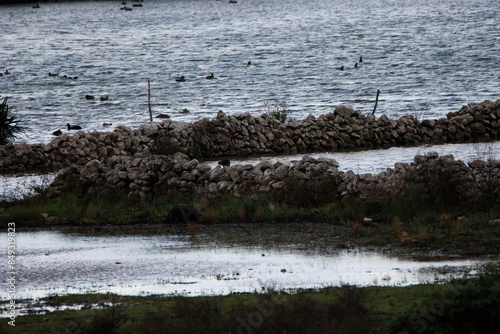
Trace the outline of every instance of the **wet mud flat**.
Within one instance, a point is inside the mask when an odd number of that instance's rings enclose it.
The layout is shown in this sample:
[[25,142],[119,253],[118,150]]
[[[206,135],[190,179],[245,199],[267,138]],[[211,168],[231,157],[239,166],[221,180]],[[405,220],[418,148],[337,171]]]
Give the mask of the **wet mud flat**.
[[[440,283],[466,274],[477,275],[485,264],[495,261],[498,257],[469,257],[444,255],[438,250],[415,251],[391,246],[358,246],[348,227],[321,223],[288,223],[284,224],[244,224],[200,225],[196,231],[180,226],[139,225],[124,227],[101,227],[79,228],[75,227],[21,230],[17,233],[18,257],[18,299],[26,301],[26,309],[40,298],[76,294],[102,294],[109,293],[134,296],[166,295],[179,296],[205,296],[268,291],[268,289],[293,292],[299,289],[315,289],[346,284],[360,286],[403,286],[427,283]],[[39,305],[44,311],[48,308]]]

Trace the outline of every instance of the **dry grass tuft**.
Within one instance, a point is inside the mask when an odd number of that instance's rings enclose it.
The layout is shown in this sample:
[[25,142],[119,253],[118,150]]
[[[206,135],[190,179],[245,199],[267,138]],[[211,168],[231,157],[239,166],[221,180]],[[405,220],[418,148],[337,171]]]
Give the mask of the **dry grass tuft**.
[[191,235],[196,235],[199,229],[198,226],[199,225],[195,222],[189,222],[188,224],[187,222],[188,233]]
[[468,229],[472,225],[470,221],[465,217],[463,216],[461,216],[457,218],[456,225],[456,230],[458,231]]
[[306,222],[302,225],[304,225],[304,231],[307,233],[312,233],[313,231],[313,224],[310,222]]
[[436,237],[433,233],[425,229],[421,229],[419,232],[419,235],[418,240],[423,243],[431,243],[435,241]]
[[412,244],[416,242],[416,240],[411,238],[408,232],[404,231],[401,232],[400,241],[401,245],[407,245]]
[[444,214],[442,214],[440,218],[440,224],[442,228],[446,228],[450,227],[451,223],[451,219],[448,215]]
[[89,204],[86,209],[84,217],[91,220],[96,219],[99,209],[93,204]]
[[262,208],[258,207],[253,216],[253,221],[260,221],[262,218],[264,212]]
[[352,224],[353,234],[356,235],[363,235],[363,231],[361,230],[362,226],[363,225],[359,222],[353,222]]
[[393,219],[392,226],[395,232],[397,237],[400,238],[401,236],[401,230],[404,224],[403,221],[402,223],[398,217],[396,217]]
[[201,213],[201,216],[204,221],[211,224],[217,223],[220,219],[221,218],[219,214],[214,211],[214,210],[209,208]]
[[238,211],[238,216],[241,221],[244,221],[246,219],[245,208],[239,208]]

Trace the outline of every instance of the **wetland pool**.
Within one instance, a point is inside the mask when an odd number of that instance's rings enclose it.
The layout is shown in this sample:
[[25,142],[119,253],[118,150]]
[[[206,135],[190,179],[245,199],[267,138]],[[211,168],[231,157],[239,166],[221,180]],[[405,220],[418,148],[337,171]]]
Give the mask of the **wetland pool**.
[[[331,229],[332,236],[319,238],[322,245],[316,245],[316,236],[302,232],[299,224],[257,224],[251,225],[200,226],[197,234],[191,234],[182,226],[140,226],[92,228],[62,228],[50,230],[16,230],[16,244],[17,300],[37,299],[53,295],[96,293],[110,293],[141,296],[154,295],[180,295],[184,296],[223,295],[232,293],[259,292],[269,289],[293,291],[299,289],[310,289],[347,284],[359,286],[404,286],[413,284],[443,282],[453,277],[459,277],[465,273],[473,274],[487,263],[486,259],[429,257],[424,261],[418,261],[409,256],[396,256],[380,249],[337,248],[328,246],[329,240],[336,240],[335,230]],[[7,273],[3,270],[0,274],[1,287],[0,297],[4,302],[7,298]],[[328,231],[328,227],[317,224],[315,230]],[[1,257],[6,258],[6,245],[1,246]],[[2,243],[7,240],[6,233],[0,233]]]

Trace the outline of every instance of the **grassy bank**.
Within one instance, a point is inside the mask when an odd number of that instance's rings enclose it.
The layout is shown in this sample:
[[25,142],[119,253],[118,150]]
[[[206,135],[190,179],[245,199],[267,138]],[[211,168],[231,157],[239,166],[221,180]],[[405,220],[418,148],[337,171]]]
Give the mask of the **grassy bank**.
[[242,197],[222,196],[212,199],[187,195],[179,196],[160,195],[149,201],[132,202],[120,194],[93,196],[69,193],[63,197],[47,198],[42,195],[24,200],[4,208],[0,213],[0,224],[6,227],[8,222],[15,222],[17,228],[61,226],[96,226],[142,224],[174,224],[186,228],[193,233],[214,224],[302,223],[302,233],[311,235],[318,242],[325,238],[340,237],[332,246],[341,248],[352,246],[398,246],[410,251],[416,250],[439,249],[449,253],[477,255],[500,253],[500,221],[500,203],[487,199],[466,203],[454,203],[431,196],[422,187],[414,186],[403,196],[374,203],[362,203],[351,200],[333,201],[321,199],[322,194],[316,194],[316,201],[311,201],[308,192],[296,192],[292,200],[283,197],[260,195]]
[[[50,333],[67,332],[98,333],[331,333],[333,329],[335,333],[397,333],[401,332],[416,333],[493,333],[500,324],[500,268],[490,267],[487,273],[481,277],[456,280],[444,285],[422,285],[403,287],[373,287],[359,288],[348,286],[337,288],[327,288],[315,291],[305,290],[292,294],[274,291],[257,294],[237,294],[226,296],[204,297],[133,297],[110,295],[72,295],[46,298],[41,301],[47,306],[76,305],[88,305],[79,311],[59,311],[43,315],[18,316],[15,329],[6,325],[6,321],[2,321],[2,327],[6,333]],[[101,310],[90,306],[101,305]]]

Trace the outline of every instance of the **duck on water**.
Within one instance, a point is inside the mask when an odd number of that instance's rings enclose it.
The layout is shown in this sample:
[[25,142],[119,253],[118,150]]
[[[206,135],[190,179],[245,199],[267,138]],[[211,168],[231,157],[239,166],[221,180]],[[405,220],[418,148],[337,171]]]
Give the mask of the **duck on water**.
[[68,122],[67,126],[68,130],[77,130],[82,129],[82,127],[78,125],[70,125]]

